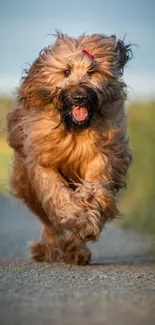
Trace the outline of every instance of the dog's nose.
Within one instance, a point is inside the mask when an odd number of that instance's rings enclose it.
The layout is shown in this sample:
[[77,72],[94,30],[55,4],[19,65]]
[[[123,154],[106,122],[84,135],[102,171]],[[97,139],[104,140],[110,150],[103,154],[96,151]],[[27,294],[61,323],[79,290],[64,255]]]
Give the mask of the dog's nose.
[[86,93],[73,93],[72,96],[73,99],[75,103],[81,104],[86,102],[84,101],[86,101],[88,97]]

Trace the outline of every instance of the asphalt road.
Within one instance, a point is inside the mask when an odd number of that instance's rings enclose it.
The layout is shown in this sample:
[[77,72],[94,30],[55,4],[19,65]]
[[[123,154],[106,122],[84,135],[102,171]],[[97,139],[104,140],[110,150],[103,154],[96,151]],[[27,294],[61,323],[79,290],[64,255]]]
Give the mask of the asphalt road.
[[104,230],[98,243],[89,245],[93,253],[91,264],[85,267],[72,266],[68,265],[60,264],[49,265],[45,263],[41,264],[29,261],[27,257],[27,242],[38,238],[40,229],[40,225],[36,217],[30,214],[26,208],[19,208],[15,202],[6,198],[0,198],[0,325],[38,325],[45,324],[72,325],[85,324],[93,325],[104,324],[109,325],[113,324],[126,325],[142,324],[150,325],[155,324],[155,262],[148,255],[149,243],[149,239],[145,237],[132,232],[119,229],[115,224],[111,224]]

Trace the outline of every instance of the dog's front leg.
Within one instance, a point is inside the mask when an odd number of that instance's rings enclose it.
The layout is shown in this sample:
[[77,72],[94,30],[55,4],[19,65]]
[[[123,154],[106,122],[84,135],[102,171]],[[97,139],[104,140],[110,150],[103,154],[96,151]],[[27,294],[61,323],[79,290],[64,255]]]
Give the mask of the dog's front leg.
[[78,214],[80,214],[83,206],[79,206],[75,201],[73,195],[74,192],[69,188],[67,183],[65,180],[57,171],[44,168],[38,165],[34,168],[32,173],[29,174],[37,193],[37,195],[45,211],[48,216],[49,220],[51,220],[55,226],[59,226],[66,222],[66,227],[65,228],[71,230],[69,225],[67,223],[67,219],[71,219],[73,220],[77,218]]
[[80,236],[85,242],[89,240],[96,241],[99,237],[100,233],[104,226],[107,221],[112,219],[118,215],[118,212],[115,195],[113,193],[111,189],[111,180],[104,177],[104,168],[105,166],[101,158],[96,157],[88,166],[87,171],[81,185],[80,184],[74,194],[74,198],[77,202],[78,205],[82,206],[85,212],[78,217],[75,223],[75,220],[70,219],[70,224],[72,229],[75,229],[76,234]]

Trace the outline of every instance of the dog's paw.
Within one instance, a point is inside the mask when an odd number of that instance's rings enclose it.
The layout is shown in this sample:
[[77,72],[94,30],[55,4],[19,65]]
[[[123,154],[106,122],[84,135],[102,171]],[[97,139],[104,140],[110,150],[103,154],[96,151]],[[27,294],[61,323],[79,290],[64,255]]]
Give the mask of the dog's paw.
[[64,259],[67,264],[81,265],[85,265],[89,264],[89,262],[91,258],[91,253],[88,248],[79,248],[79,250],[67,251],[66,252],[65,257]]
[[84,217],[80,217],[77,221],[77,229],[76,231],[80,238],[85,241],[93,241],[93,242],[98,240],[99,238],[99,229],[98,225],[94,222],[89,217],[85,219]]
[[30,244],[29,242],[30,258],[33,260],[39,262],[47,262],[51,264],[54,262],[63,262],[64,260],[63,252],[57,247],[58,248],[53,248],[48,245],[47,243],[43,242],[31,242]]
[[38,242],[31,242],[30,244],[29,242],[30,257],[31,259],[36,261],[39,262],[44,262],[48,261],[48,245],[44,243]]
[[75,234],[75,236],[83,240],[84,241],[97,241],[99,238],[100,231],[99,222],[98,220],[94,220],[92,217],[87,214],[86,215],[77,217],[76,219],[74,218],[66,218],[66,219],[62,221],[62,225],[67,229],[71,231]]

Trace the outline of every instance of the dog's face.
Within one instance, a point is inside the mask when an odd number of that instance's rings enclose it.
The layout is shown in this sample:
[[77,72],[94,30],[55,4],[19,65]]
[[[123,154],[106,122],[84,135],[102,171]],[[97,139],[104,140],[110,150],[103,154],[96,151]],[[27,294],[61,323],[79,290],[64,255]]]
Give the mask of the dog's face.
[[98,99],[97,92],[91,86],[81,82],[81,84],[79,81],[79,85],[74,86],[72,85],[62,88],[59,95],[60,102],[62,103],[62,107],[60,109],[61,119],[63,123],[65,123],[67,130],[74,130],[78,131],[88,127],[89,126],[94,113],[97,108],[98,104]]
[[46,48],[41,52],[39,57],[32,65],[21,85],[19,91],[19,95],[24,102],[26,108],[45,109],[49,114],[53,113],[53,116],[58,122],[63,123],[65,128],[69,131],[80,131],[90,126],[94,115],[104,116],[107,105],[119,100],[124,100],[125,94],[125,85],[122,79],[123,69],[129,58],[132,53],[130,49],[130,45],[125,46],[123,41],[117,40],[115,36],[108,37],[104,35],[81,36],[79,39],[74,39],[62,34],[58,33],[55,44]]

